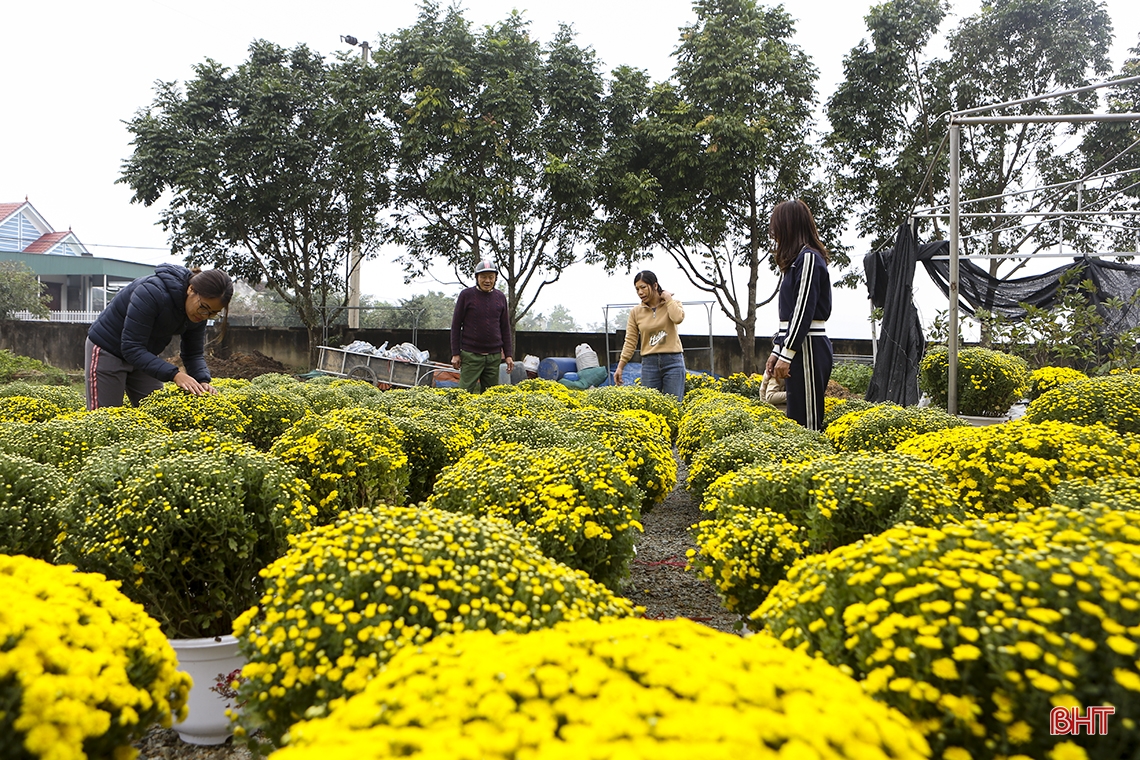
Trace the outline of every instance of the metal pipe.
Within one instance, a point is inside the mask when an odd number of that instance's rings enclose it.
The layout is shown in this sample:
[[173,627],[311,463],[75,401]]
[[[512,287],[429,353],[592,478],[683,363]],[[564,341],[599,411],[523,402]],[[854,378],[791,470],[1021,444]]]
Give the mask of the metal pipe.
[[[1074,185],[1078,185],[1128,174],[1140,172],[1140,167],[1109,173],[1086,177],[1076,180],[1072,180],[1003,193],[1001,194],[970,199],[963,201],[962,205],[1001,199],[1033,193],[1044,190],[1052,189]],[[920,215],[924,212],[928,212],[947,207],[949,203],[944,203],[916,209],[915,215]]]
[[949,229],[950,253],[948,295],[949,299],[948,322],[948,377],[947,400],[948,412],[955,416],[958,410],[957,375],[958,360],[959,300],[959,247],[960,139],[961,127],[951,120],[950,131],[949,164],[950,174],[950,212]]
[[1015,124],[1038,123],[1067,123],[1140,121],[1140,113],[1113,113],[1111,114],[1069,114],[1047,115],[997,116],[965,117],[954,117],[954,123],[967,125],[980,124]]
[[[1021,254],[980,254],[960,255],[958,259],[977,260],[1005,260],[1051,258],[1087,258],[1119,257],[1124,258],[1140,256],[1140,251],[1126,252],[1084,253],[1051,254],[1047,253]],[[926,260],[933,261],[950,261],[949,256],[935,256]]]
[[[1113,216],[1122,215],[1131,216],[1140,215],[1140,210],[1090,210],[1088,211],[1051,211],[1037,212],[1033,211],[1017,212],[959,212],[958,217],[963,218],[991,217],[995,218],[1010,217],[1016,218],[1029,217],[1086,217],[1102,215],[1109,215]],[[925,214],[915,213],[915,218],[936,218],[943,219],[948,218],[950,214]]]
[[1140,75],[1131,77],[1122,78],[1054,93],[978,107],[950,113],[949,115],[953,121],[962,123],[957,117],[969,114],[978,113],[1000,108],[1024,104],[1091,91],[1105,87],[1118,86],[1140,82]]

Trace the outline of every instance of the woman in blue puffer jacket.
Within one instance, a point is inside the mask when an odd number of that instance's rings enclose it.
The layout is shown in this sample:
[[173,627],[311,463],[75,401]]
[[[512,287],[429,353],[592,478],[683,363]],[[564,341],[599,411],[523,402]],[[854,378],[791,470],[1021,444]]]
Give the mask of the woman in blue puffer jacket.
[[[124,393],[135,407],[148,395],[161,388],[164,382],[173,381],[179,388],[196,395],[217,392],[210,384],[211,377],[204,358],[206,322],[225,309],[233,296],[233,285],[229,276],[220,270],[198,271],[171,263],[157,266],[154,274],[134,280],[120,291],[92,325],[85,343],[85,374],[88,409],[123,405]],[[180,354],[185,369],[181,370],[159,357],[174,335],[181,335]]]

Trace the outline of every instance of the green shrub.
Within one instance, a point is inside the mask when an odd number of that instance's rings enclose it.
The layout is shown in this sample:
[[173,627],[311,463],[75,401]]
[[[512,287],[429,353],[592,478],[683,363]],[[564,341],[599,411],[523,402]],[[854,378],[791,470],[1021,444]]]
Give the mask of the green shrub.
[[725,437],[701,449],[694,457],[688,471],[687,487],[698,503],[702,500],[707,489],[721,476],[752,464],[770,464],[807,459],[826,454],[834,453],[834,449],[820,434],[800,428],[801,433],[785,432],[777,433],[769,429],[753,429]]
[[1052,503],[1054,488],[1067,481],[1095,483],[1106,476],[1140,476],[1140,442],[1133,436],[1121,435],[1102,426],[1087,427],[1051,421],[1034,424],[1023,419],[992,426],[955,428],[917,436],[901,444],[895,451],[924,459],[939,470],[962,507],[978,514],[1029,510]]
[[480,448],[502,443],[516,443],[528,449],[534,449],[555,447],[572,448],[601,442],[595,434],[582,430],[568,429],[557,422],[539,418],[499,418],[491,422],[486,432],[476,440]]
[[250,418],[233,403],[228,396],[220,393],[216,394],[193,395],[168,383],[165,388],[149,395],[139,405],[139,409],[153,416],[173,431],[207,430],[241,437],[250,423]]
[[862,396],[867,392],[872,378],[874,369],[873,365],[855,362],[841,362],[834,365],[832,371],[830,379],[841,385],[850,392]]
[[39,423],[60,415],[62,411],[58,406],[51,402],[43,399],[24,396],[9,396],[0,398],[0,424],[12,422]]
[[278,373],[265,373],[254,378],[249,382],[253,385],[259,387],[267,387],[290,388],[301,383],[294,376]]
[[104,446],[117,443],[140,442],[158,435],[170,433],[169,429],[161,422],[147,413],[131,407],[106,407],[91,411],[77,412],[53,418],[43,423],[11,423],[0,425],[0,450],[27,457],[41,463],[54,465],[69,473],[81,467],[92,452]]
[[299,395],[272,390],[268,387],[259,387],[247,383],[247,385],[226,394],[226,398],[249,418],[249,422],[242,434],[242,438],[262,451],[269,451],[275,440],[306,414],[309,407]]
[[401,445],[408,458],[409,480],[407,490],[407,502],[414,503],[424,501],[431,495],[437,478],[444,468],[454,464],[471,449],[475,441],[474,435],[468,429],[457,422],[455,416],[444,412],[411,417],[393,416],[392,421],[402,433]]
[[803,428],[767,403],[748,400],[741,396],[710,391],[699,391],[700,396],[691,403],[687,399],[677,435],[677,449],[681,459],[689,463],[701,448],[730,435],[755,429],[761,421],[768,427],[781,432]]
[[122,582],[121,591],[146,609],[169,637],[192,638],[230,634],[234,619],[262,595],[258,571],[286,552],[288,535],[306,530],[315,511],[307,497],[305,485],[286,464],[228,436],[196,431],[150,440],[143,447],[109,449],[93,460],[74,478],[74,490],[63,504],[65,530],[59,548],[59,560]]
[[677,465],[667,441],[646,424],[632,417],[591,408],[567,410],[557,417],[557,423],[567,430],[582,431],[594,436],[620,461],[626,466],[644,494],[640,512],[647,513],[657,504],[663,501],[677,484]]
[[342,510],[352,510],[384,503],[403,504],[410,475],[407,456],[402,447],[402,433],[385,413],[363,408],[344,408],[319,416],[311,413],[295,423],[274,442],[270,452],[296,468],[301,478],[309,484],[312,498],[318,509],[317,524],[327,523]]
[[[979,416],[1004,416],[1013,404],[1023,397],[1029,387],[1029,372],[1027,362],[1019,357],[979,347],[963,348],[958,354],[957,389],[959,414]],[[920,362],[919,383],[921,389],[930,395],[935,404],[946,409],[948,402],[948,381],[949,373],[948,350],[944,345],[928,351]]]
[[764,507],[756,508],[735,507],[725,510],[717,519],[700,521],[694,528],[694,540],[698,548],[688,550],[688,569],[697,571],[698,575],[713,584],[725,608],[731,612],[747,614],[756,609],[775,585],[784,579],[790,567],[807,551],[809,542],[805,538],[806,530],[792,523],[783,515]]
[[30,380],[41,383],[60,386],[67,385],[69,381],[67,374],[61,370],[34,359],[16,354],[6,349],[0,349],[0,383],[7,383],[19,380]]
[[1094,504],[1103,504],[1113,509],[1124,510],[1133,510],[1140,509],[1140,477],[1118,477],[1101,478],[1093,482],[1062,482],[1057,486],[1053,497],[1056,504],[1074,508],[1084,508]]
[[667,422],[669,429],[668,439],[671,441],[675,439],[680,419],[680,406],[674,396],[639,386],[626,385],[597,387],[586,391],[586,405],[615,412],[630,410],[644,410],[659,415]]
[[880,404],[862,411],[827,428],[827,436],[837,451],[871,451],[888,452],[893,450],[901,443],[920,434],[951,428],[962,427],[968,424],[938,407],[902,407],[892,404]]
[[734,373],[720,380],[718,389],[723,393],[729,393],[742,396],[754,400],[760,400],[760,389],[763,378],[761,374]]
[[42,399],[51,402],[65,412],[81,411],[85,408],[86,402],[83,394],[69,387],[39,384],[21,381],[0,385],[0,397],[23,396]]
[[1041,422],[1052,420],[1080,425],[1102,424],[1121,433],[1140,433],[1140,375],[1120,374],[1110,376],[1071,381],[1044,393],[1030,404],[1025,415],[1026,421]]
[[[870,409],[878,404],[860,399],[836,399],[835,402],[829,405],[830,407],[826,413],[822,424],[825,431],[831,424],[844,415],[855,412]],[[827,402],[825,398],[825,406]]]
[[805,540],[810,551],[817,552],[860,540],[864,535],[878,533],[899,522],[911,521],[921,525],[936,525],[962,519],[966,513],[951,500],[951,494],[933,467],[913,457],[891,454],[859,452],[821,456],[812,460],[768,465],[754,465],[722,477],[710,488],[700,509],[725,517],[735,508],[767,508],[784,515],[793,523],[806,529]]
[[708,373],[701,372],[687,371],[685,379],[685,398],[687,399],[692,392],[700,390],[719,390],[719,379]]
[[57,501],[66,491],[66,482],[55,467],[38,463],[25,457],[0,452],[0,554],[20,554],[48,561],[54,559],[54,542],[61,529],[61,521]]
[[1087,379],[1087,375],[1081,371],[1067,367],[1046,366],[1033,370],[1030,375],[1030,388],[1028,397],[1031,401],[1036,399],[1044,393],[1067,383]]
[[[545,557],[506,521],[453,514],[433,509],[380,507],[345,515],[336,524],[313,530],[297,538],[288,554],[263,571],[266,589],[259,606],[248,611],[234,624],[242,652],[248,659],[238,691],[244,705],[239,721],[250,732],[259,728],[277,744],[297,720],[323,715],[363,688],[401,649],[415,649],[439,635],[473,630],[526,632],[549,627],[561,621],[632,615],[632,605],[583,575]],[[290,634],[303,627],[303,637]]]
[[291,385],[283,385],[281,389],[299,398],[314,413],[320,415],[339,409],[355,406],[354,398],[340,388],[325,384],[314,384],[310,382],[299,382]]
[[[1065,758],[1135,757],[1140,751],[1140,678],[1135,631],[1140,624],[1136,559],[1140,554],[1140,512],[1049,507],[1007,519],[980,519],[938,529],[902,525],[869,540],[797,562],[752,618],[789,647],[823,659],[853,675],[873,697],[905,714],[930,740],[935,757],[992,760],[1000,757]],[[1107,704],[1116,707],[1107,735],[1053,736],[1050,730],[1050,712],[1056,706],[1083,708]]]
[[624,465],[602,447],[528,449],[518,444],[499,444],[472,451],[440,474],[427,506],[454,512],[501,518],[522,527],[546,556],[587,573],[591,578],[616,590],[628,572],[628,564],[633,555],[634,531],[642,528],[637,521],[643,494]]

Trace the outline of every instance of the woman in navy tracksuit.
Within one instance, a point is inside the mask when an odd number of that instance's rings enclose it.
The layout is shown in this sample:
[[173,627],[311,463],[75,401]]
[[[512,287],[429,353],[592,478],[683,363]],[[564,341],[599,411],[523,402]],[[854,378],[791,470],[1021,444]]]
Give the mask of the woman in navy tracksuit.
[[782,274],[779,293],[780,330],[774,339],[774,349],[767,362],[766,369],[768,375],[777,379],[786,378],[787,416],[812,430],[821,430],[824,413],[824,396],[833,365],[832,345],[824,330],[831,313],[832,303],[827,251],[821,242],[812,213],[802,199],[779,203],[772,212],[770,231],[776,243],[775,260]]
[[[172,263],[156,266],[155,274],[136,279],[120,291],[92,325],[85,343],[85,373],[88,409],[122,405],[124,392],[133,406],[161,387],[165,381],[173,381],[179,388],[196,395],[216,392],[210,384],[211,377],[204,359],[206,322],[227,307],[233,295],[233,285],[228,275],[219,270],[196,271]],[[180,354],[185,369],[180,369],[158,357],[175,335],[181,335]]]

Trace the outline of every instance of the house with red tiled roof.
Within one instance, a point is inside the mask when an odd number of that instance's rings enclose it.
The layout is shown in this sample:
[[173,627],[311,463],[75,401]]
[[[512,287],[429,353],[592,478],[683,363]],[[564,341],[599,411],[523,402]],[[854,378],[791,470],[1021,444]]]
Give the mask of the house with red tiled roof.
[[65,318],[67,314],[88,314],[100,312],[114,292],[137,277],[153,273],[153,266],[98,257],[90,253],[72,230],[56,231],[27,200],[21,203],[0,203],[0,261],[17,261],[26,265],[44,285],[51,299],[50,308],[55,319]]

